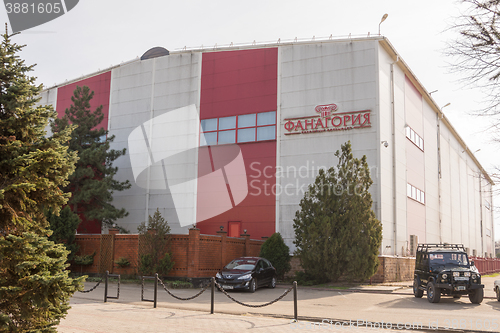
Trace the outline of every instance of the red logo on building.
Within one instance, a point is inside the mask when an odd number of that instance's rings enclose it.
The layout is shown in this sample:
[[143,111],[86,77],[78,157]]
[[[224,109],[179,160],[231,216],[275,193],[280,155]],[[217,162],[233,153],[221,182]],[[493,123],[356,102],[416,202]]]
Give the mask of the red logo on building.
[[328,104],[326,105],[319,105],[315,107],[315,111],[320,114],[322,118],[326,118],[331,116],[332,112],[335,112],[338,108],[339,107],[335,104]]

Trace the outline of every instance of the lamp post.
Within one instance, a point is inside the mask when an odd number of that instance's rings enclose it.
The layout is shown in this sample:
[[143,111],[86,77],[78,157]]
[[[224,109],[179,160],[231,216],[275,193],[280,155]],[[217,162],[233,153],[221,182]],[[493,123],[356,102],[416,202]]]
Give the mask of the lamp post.
[[380,26],[382,23],[383,22],[387,19],[388,15],[387,13],[385,14],[384,14],[379,24],[379,28],[378,35],[380,35]]

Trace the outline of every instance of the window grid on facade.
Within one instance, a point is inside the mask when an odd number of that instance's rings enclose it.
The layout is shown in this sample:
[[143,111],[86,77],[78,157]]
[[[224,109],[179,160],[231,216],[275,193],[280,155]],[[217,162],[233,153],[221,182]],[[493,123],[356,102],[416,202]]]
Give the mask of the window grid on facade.
[[201,120],[201,132],[204,134],[205,140],[201,139],[200,146],[235,143],[240,143],[271,140],[276,140],[276,111],[258,113],[234,116],[208,119]]
[[407,184],[407,195],[408,197],[417,201],[423,204],[425,204],[425,192],[408,183]]
[[420,149],[423,151],[424,149],[424,141],[411,127],[407,126],[406,129],[406,137],[412,142]]

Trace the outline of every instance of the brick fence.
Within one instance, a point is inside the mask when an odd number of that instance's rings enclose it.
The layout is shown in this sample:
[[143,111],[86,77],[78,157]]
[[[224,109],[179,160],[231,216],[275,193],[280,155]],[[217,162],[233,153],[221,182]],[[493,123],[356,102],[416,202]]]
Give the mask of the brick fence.
[[[202,278],[215,276],[216,272],[232,260],[241,256],[259,256],[260,248],[264,241],[250,239],[250,235],[243,234],[240,238],[227,237],[227,233],[221,231],[216,235],[201,235],[199,229],[190,229],[188,235],[179,235],[175,234],[170,236],[170,250],[172,254],[172,259],[175,263],[168,276],[187,278]],[[81,273],[104,273],[107,269],[110,273],[138,275],[139,240],[140,236],[136,234],[118,234],[118,230],[111,229],[109,235],[77,235],[75,241],[79,246],[78,255],[87,255],[95,254],[93,264],[88,266],[71,265],[71,271]],[[130,266],[122,268],[114,262],[123,257],[130,261]]]

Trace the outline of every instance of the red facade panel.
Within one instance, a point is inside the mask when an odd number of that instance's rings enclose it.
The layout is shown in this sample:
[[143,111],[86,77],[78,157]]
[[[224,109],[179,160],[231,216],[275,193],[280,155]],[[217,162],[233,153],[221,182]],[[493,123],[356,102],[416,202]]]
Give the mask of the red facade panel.
[[[202,64],[200,118],[205,119],[273,111],[277,111],[277,48],[223,52],[203,53]],[[222,194],[220,185],[215,192],[207,183],[198,182],[198,217],[202,215],[202,211],[208,203],[203,194],[209,193],[223,201],[231,200],[232,208],[218,215],[199,222],[197,226],[205,234],[214,234],[223,226],[225,231],[237,232],[234,222],[238,222],[239,232],[245,230],[255,239],[265,236],[270,236],[275,230],[275,192],[276,140],[238,144],[243,157],[247,180],[248,194],[239,204],[234,205],[235,194],[226,176],[227,192]],[[221,169],[229,160],[214,159],[208,148],[202,148],[200,152],[198,174],[202,176]],[[233,158],[233,153],[226,156]]]
[[201,111],[201,119],[220,117],[269,111],[275,111],[277,106],[277,48],[204,53],[202,61],[202,81],[200,105]]
[[58,117],[62,117],[66,109],[69,108],[72,104],[71,98],[76,87],[77,86],[83,87],[84,86],[88,86],[91,91],[94,91],[94,98],[90,101],[91,107],[91,111],[102,105],[102,111],[104,115],[104,119],[97,128],[103,128],[107,130],[108,124],[109,107],[110,97],[111,71],[110,71],[85,79],[58,88],[56,110],[58,114]]

